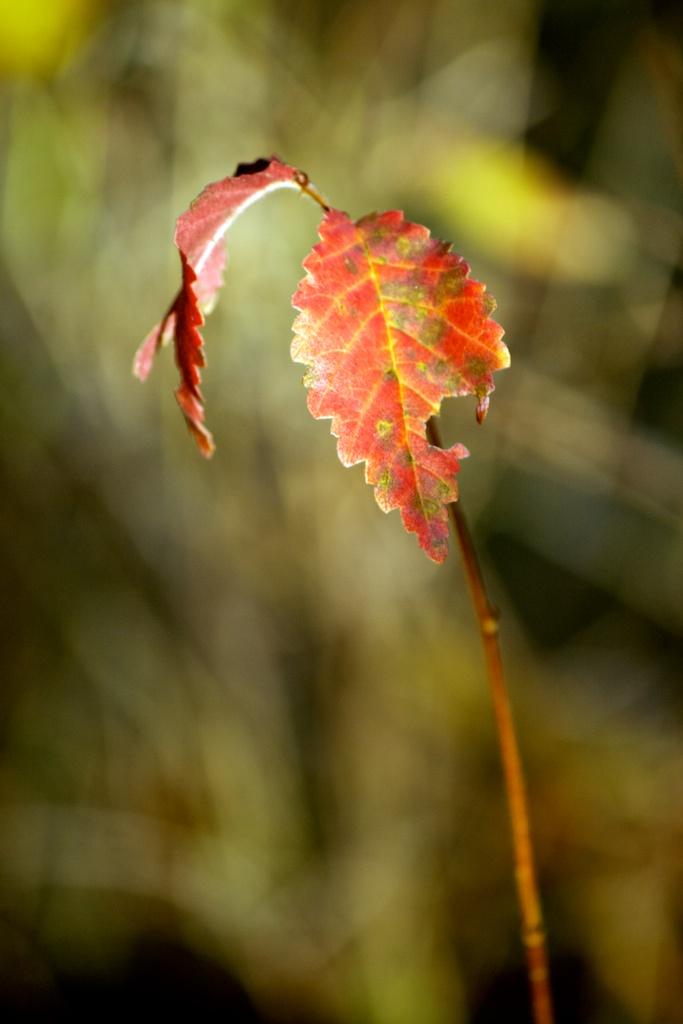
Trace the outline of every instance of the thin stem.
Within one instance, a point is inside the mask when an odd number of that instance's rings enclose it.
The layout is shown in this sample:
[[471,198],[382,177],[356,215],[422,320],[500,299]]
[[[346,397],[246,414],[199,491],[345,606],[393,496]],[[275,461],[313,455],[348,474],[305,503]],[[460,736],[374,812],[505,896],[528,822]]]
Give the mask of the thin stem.
[[[534,1024],[554,1024],[545,933],[532,844],[526,787],[509,696],[505,680],[499,642],[499,614],[489,600],[473,541],[460,501],[448,505],[460,549],[472,604],[478,621],[493,704],[501,756],[511,829],[516,884],[522,922],[521,935],[525,950]],[[443,447],[437,425],[431,420],[427,427],[428,438],[434,446]]]
[[330,207],[322,195],[310,181],[307,174],[301,170],[297,170],[294,175],[294,179],[299,186],[303,194],[307,195],[315,201],[325,212],[329,212]]

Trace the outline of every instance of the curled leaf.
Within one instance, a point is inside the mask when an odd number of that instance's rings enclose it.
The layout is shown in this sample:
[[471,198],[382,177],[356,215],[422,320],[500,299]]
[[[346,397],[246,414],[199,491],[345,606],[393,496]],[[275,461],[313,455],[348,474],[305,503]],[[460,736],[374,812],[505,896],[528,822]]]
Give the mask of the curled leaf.
[[223,280],[226,256],[223,240],[230,225],[246,208],[269,192],[283,188],[292,188],[311,193],[307,175],[273,157],[239,165],[234,175],[208,185],[177,220],[174,240],[180,254],[182,273],[181,287],[163,318],[146,337],[137,351],[133,371],[142,381],[149,375],[156,353],[163,342],[174,340],[176,361],[180,375],[180,386],[174,393],[202,454],[208,458],[214,451],[213,438],[205,426],[200,372],[205,363],[201,330],[205,317],[212,309]]

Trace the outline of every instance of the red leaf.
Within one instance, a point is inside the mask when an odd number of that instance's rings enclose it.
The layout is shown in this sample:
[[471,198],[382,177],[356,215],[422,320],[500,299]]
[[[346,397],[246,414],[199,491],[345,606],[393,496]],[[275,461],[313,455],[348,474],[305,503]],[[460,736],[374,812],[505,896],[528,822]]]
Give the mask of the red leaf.
[[439,411],[443,397],[474,394],[478,399],[477,416],[483,420],[493,386],[492,372],[509,365],[509,352],[501,340],[503,329],[488,316],[496,305],[481,283],[469,278],[469,266],[444,243],[431,238],[426,228],[406,221],[400,211],[368,215],[354,224],[342,211],[329,210],[320,226],[320,240],[303,263],[307,272],[292,300],[299,313],[294,325],[293,360],[307,364],[308,407],[315,418],[332,418],[331,432],[337,437],[339,458],[346,467],[365,460],[366,481],[374,486],[377,502],[385,512],[399,507],[406,530],[417,534],[420,545],[436,563],[445,560],[448,544],[447,504],[457,499],[456,475],[460,459],[469,453],[459,444],[446,451],[427,444],[425,423]]
[[175,395],[203,455],[210,456],[214,449],[212,436],[205,426],[200,371],[205,364],[201,329],[205,316],[213,307],[217,293],[222,285],[226,254],[222,241],[229,226],[245,209],[268,192],[282,188],[294,188],[307,191],[308,180],[305,174],[273,157],[269,160],[258,160],[251,164],[239,164],[235,175],[207,186],[177,221],[174,239],[180,253],[182,272],[182,285],[166,314],[144,340],[135,357],[134,372],[142,381],[149,375],[156,352],[162,343],[174,338],[176,361],[182,382]]

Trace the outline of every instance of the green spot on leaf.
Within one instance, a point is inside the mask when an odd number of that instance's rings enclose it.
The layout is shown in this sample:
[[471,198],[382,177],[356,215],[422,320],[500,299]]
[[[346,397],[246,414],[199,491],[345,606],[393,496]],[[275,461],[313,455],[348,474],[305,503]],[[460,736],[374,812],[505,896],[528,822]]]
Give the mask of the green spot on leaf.
[[400,236],[397,241],[396,246],[396,250],[401,257],[405,259],[409,257],[411,249],[410,240],[404,236]]
[[414,281],[405,281],[397,279],[383,282],[382,287],[382,293],[384,298],[396,300],[410,304],[426,303],[429,297],[427,286]]
[[407,318],[407,314],[405,308],[398,307],[398,308],[389,309],[387,312],[389,321],[392,326],[402,330],[405,328]]
[[371,247],[382,242],[392,233],[390,228],[385,225],[377,225],[370,236],[369,240]]
[[432,318],[426,321],[422,326],[420,332],[420,340],[426,345],[431,347],[437,345],[442,339],[448,328],[446,322],[441,319]]
[[442,506],[439,502],[428,498],[423,498],[421,504],[423,510],[425,515],[428,519],[434,518],[440,511]]
[[418,260],[423,256],[425,249],[425,241],[420,238],[412,238],[402,234],[397,240],[396,245],[396,250],[399,256],[406,261],[411,260]]
[[[487,361],[479,357],[473,357],[468,359],[466,365],[468,374],[474,378],[480,377],[486,374],[489,369],[489,365]],[[476,393],[479,396],[481,389],[477,389]]]
[[465,271],[464,266],[458,266],[447,271],[440,279],[436,289],[436,304],[440,305],[450,299],[457,297],[462,291],[465,279]]
[[482,301],[485,311],[487,315],[491,315],[495,310],[497,306],[496,300],[494,298],[489,292],[485,292],[482,297]]

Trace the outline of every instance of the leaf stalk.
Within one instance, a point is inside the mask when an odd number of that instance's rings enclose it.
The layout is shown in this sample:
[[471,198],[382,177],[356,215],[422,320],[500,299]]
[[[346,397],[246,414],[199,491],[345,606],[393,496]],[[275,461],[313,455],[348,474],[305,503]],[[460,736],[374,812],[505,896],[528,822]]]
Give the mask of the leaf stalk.
[[307,195],[311,198],[326,212],[330,211],[330,207],[322,195],[311,182],[307,174],[300,170],[295,171],[294,179],[300,188],[302,193]]

